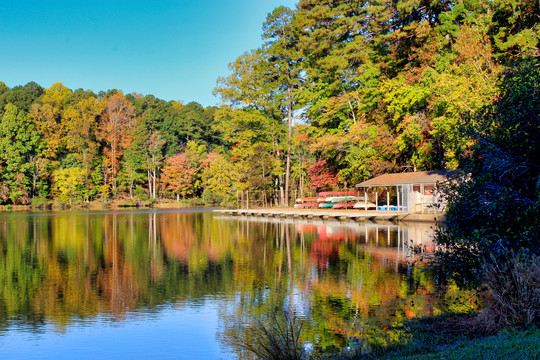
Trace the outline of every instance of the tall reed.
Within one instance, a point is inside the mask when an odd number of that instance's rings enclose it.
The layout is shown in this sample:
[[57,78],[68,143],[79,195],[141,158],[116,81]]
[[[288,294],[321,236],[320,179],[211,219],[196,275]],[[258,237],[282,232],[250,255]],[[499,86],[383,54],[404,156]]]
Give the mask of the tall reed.
[[485,283],[489,291],[486,301],[486,306],[477,319],[479,323],[484,325],[486,331],[490,332],[509,327],[529,327],[535,325],[540,325],[540,256],[522,254],[510,254],[508,260],[503,263],[493,261],[485,264],[483,269],[486,276]]

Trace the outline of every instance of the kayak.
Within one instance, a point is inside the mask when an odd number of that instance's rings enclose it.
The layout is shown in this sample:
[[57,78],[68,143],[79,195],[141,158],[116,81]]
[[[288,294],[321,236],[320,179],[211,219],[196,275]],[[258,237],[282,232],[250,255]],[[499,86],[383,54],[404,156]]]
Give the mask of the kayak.
[[356,192],[352,191],[327,191],[325,192],[319,192],[318,196],[320,197],[339,196],[353,196],[357,195]]
[[317,197],[301,197],[296,199],[296,203],[311,202],[315,202],[317,201]]
[[356,203],[337,203],[331,208],[336,209],[344,209],[353,208]]
[[294,205],[294,208],[303,208],[318,207],[319,203],[299,203]]

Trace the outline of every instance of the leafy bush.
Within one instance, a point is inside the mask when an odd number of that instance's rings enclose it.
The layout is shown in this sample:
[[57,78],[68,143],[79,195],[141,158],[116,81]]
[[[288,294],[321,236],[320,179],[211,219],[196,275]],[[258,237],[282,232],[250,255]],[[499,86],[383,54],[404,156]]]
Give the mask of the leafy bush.
[[540,68],[536,59],[522,61],[507,71],[500,85],[501,95],[467,123],[463,125],[462,132],[473,144],[468,154],[461,163],[465,174],[443,188],[449,201],[446,226],[439,229],[436,240],[440,246],[437,257],[439,268],[456,279],[463,286],[477,286],[483,281],[487,264],[503,264],[507,259],[509,253],[527,249],[530,254],[540,254],[540,156]]

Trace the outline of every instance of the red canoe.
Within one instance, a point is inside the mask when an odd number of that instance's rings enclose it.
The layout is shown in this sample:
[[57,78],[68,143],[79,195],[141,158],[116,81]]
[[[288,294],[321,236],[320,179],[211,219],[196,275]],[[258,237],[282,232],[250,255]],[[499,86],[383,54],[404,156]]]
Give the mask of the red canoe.
[[314,202],[317,201],[317,197],[301,197],[296,199],[296,203],[310,202]]
[[294,205],[294,208],[303,208],[318,207],[319,203],[299,203]]
[[319,192],[319,197],[342,196],[356,196],[356,192],[352,191],[327,191],[325,192]]
[[356,203],[337,203],[331,208],[334,209],[344,209],[353,208]]

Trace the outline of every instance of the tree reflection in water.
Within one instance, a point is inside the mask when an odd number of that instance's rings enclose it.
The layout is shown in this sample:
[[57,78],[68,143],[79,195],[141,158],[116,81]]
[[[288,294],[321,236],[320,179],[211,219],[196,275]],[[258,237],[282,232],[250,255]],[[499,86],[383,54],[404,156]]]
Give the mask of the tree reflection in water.
[[142,309],[147,313],[158,311],[163,304],[174,304],[178,308],[205,303],[211,300],[219,304],[220,325],[217,338],[244,359],[246,354],[234,346],[233,340],[256,335],[245,331],[246,322],[255,330],[254,324],[288,312],[293,329],[302,327],[300,342],[304,348],[316,352],[338,351],[363,341],[379,342],[402,341],[407,336],[391,329],[408,318],[442,313],[450,309],[462,311],[470,308],[469,302],[447,300],[471,295],[458,292],[452,285],[437,282],[414,261],[420,256],[411,249],[432,250],[430,225],[352,224],[217,217],[208,212],[149,211],[145,212],[12,215],[0,215],[0,327],[5,331],[18,324],[40,331],[44,324],[53,323],[62,331],[82,321],[106,314],[111,321],[128,321]]

